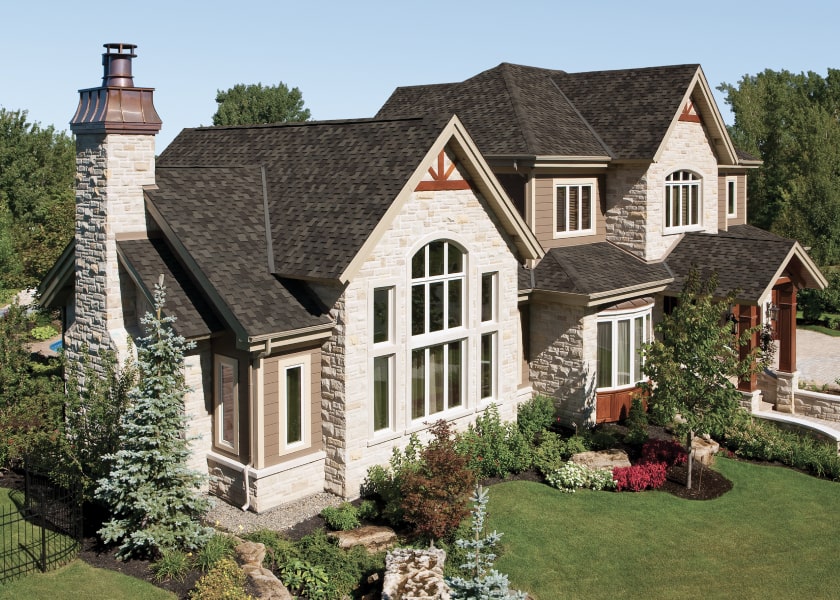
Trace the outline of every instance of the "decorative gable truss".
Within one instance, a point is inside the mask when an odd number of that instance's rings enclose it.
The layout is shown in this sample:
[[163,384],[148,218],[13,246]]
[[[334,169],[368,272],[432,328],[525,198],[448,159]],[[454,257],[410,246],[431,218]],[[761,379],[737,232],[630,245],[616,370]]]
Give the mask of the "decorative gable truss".
[[692,101],[689,99],[684,105],[678,121],[685,122],[701,123],[701,119]]
[[438,155],[436,163],[428,168],[428,173],[417,186],[415,191],[449,191],[470,189],[470,184],[461,174],[452,158],[447,155],[446,151],[442,149]]

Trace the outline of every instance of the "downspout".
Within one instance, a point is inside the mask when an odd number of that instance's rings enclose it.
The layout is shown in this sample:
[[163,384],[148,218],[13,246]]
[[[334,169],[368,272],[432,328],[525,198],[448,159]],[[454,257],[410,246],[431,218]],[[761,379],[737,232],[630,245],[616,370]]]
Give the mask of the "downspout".
[[247,511],[250,507],[250,490],[248,474],[253,461],[250,459],[248,464],[243,466],[242,472],[245,490],[246,503],[241,507],[241,511]]

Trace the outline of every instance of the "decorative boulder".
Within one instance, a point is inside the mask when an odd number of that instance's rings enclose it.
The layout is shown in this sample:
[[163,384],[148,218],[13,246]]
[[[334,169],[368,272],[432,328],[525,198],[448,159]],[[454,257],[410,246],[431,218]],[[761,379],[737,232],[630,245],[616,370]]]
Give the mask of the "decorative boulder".
[[272,571],[263,567],[262,562],[266,553],[265,544],[247,541],[242,541],[235,549],[237,560],[246,576],[247,580],[255,591],[256,597],[262,600],[293,600],[287,589],[277,578]]
[[632,465],[625,451],[617,449],[607,449],[609,450],[583,452],[572,455],[570,462],[586,466],[592,469],[607,469],[611,470],[615,467],[628,467]]
[[714,456],[719,450],[719,445],[717,442],[706,436],[694,436],[692,444],[693,459],[705,465],[710,466],[714,463]]
[[332,532],[328,533],[328,537],[336,539],[340,548],[347,549],[360,545],[365,547],[368,552],[372,554],[391,547],[396,543],[397,537],[395,533],[391,528],[382,526],[363,526],[353,530]]
[[427,550],[421,550],[400,548],[386,553],[386,568],[383,583],[382,600],[450,600],[450,591],[444,581],[443,570],[447,552],[441,549],[431,548]]

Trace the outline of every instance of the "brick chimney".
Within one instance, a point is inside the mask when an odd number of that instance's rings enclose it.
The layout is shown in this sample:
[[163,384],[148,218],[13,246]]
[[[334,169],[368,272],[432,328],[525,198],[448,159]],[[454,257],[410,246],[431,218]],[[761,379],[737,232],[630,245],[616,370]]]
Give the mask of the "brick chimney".
[[153,103],[153,89],[134,86],[132,66],[136,44],[108,43],[102,56],[104,72],[100,87],[79,90],[81,100],[69,125],[76,137],[76,198],[75,243],[76,261],[74,314],[70,316],[66,349],[71,365],[86,345],[96,367],[99,350],[115,350],[121,359],[128,345],[120,281],[127,279],[119,266],[116,243],[118,239],[146,237],[146,225],[143,186],[155,184],[155,136],[162,125]]

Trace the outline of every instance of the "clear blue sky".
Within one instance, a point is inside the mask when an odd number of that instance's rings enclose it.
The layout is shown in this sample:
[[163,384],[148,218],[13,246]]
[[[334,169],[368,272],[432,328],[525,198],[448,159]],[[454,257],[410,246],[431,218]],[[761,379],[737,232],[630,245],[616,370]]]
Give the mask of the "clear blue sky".
[[[160,152],[182,128],[211,124],[216,91],[241,83],[285,84],[300,88],[314,119],[371,117],[396,86],[459,81],[505,61],[574,72],[700,62],[712,88],[764,70],[814,71],[824,76],[829,68],[840,68],[840,4],[837,0],[784,2],[776,0],[643,1],[448,1],[431,2],[242,0],[95,2],[8,0],[0,9],[0,107],[29,110],[29,119],[64,130],[75,110],[80,88],[95,87],[101,83],[103,42],[126,42],[138,45],[134,67],[135,85],[156,88],[155,104],[164,124],[156,145]],[[732,119],[718,92],[717,101],[728,123]]]

